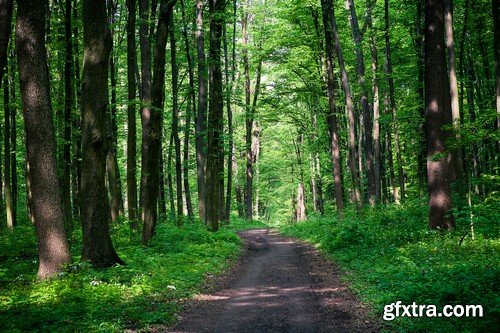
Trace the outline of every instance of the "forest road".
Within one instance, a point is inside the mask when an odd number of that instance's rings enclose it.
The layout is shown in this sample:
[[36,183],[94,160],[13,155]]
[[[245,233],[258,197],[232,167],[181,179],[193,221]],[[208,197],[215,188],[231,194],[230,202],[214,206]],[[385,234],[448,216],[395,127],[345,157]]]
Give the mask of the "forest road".
[[169,332],[236,332],[240,333],[251,332],[377,332],[381,328],[368,315],[368,310],[344,284],[340,282],[340,273],[334,264],[322,257],[314,247],[295,240],[284,238],[268,228],[239,232],[240,237],[245,241],[246,250],[232,273],[228,276],[214,279],[218,290],[206,295],[199,295],[195,303],[186,313],[182,314],[180,320]]

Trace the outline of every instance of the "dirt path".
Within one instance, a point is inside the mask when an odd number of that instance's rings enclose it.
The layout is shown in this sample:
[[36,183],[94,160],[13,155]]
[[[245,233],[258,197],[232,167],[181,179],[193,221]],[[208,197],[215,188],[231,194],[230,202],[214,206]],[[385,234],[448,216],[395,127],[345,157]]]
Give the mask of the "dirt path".
[[207,295],[199,295],[197,303],[187,313],[183,314],[180,321],[170,332],[352,332],[378,332],[377,325],[371,322],[367,315],[368,309],[364,307],[339,279],[339,272],[332,263],[326,260],[311,246],[281,237],[269,230],[260,229],[241,232],[240,236],[245,240],[247,250],[237,268],[223,283],[223,290]]

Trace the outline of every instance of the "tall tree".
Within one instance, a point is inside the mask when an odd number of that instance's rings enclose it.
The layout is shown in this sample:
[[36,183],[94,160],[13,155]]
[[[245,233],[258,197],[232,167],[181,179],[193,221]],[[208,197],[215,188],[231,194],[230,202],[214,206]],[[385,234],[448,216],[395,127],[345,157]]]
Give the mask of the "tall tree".
[[206,138],[206,126],[207,90],[207,81],[208,77],[206,68],[205,51],[203,20],[203,0],[196,0],[196,34],[197,56],[198,82],[198,108],[196,118],[196,125],[195,129],[196,137],[196,150],[197,172],[198,202],[200,220],[205,220],[206,198],[205,177],[207,153]]
[[70,263],[70,256],[64,228],[64,217],[56,163],[56,144],[50,97],[49,79],[45,43],[45,26],[46,10],[45,1],[41,0],[33,1],[19,0],[18,4],[16,32],[16,45],[18,56],[18,61],[25,130],[27,158],[30,169],[29,176],[31,196],[31,206],[34,219],[38,246],[39,263],[38,278],[48,278],[61,271],[64,265]]
[[10,91],[10,84],[8,76],[7,74],[3,80],[4,96],[4,153],[4,169],[5,205],[7,227],[12,228],[17,225],[14,203],[11,184],[12,185],[11,163],[15,163],[15,161],[11,161],[11,135],[10,131],[11,131]]
[[[385,37],[385,45],[386,61],[385,70],[387,77],[389,88],[389,105],[392,117],[392,123],[395,143],[396,155],[398,166],[398,180],[400,191],[400,195],[396,190],[395,184],[393,187],[394,200],[398,203],[401,199],[405,197],[405,189],[400,142],[399,135],[399,131],[397,122],[396,105],[393,71],[390,40],[390,26],[389,5],[389,1],[385,0],[384,12],[385,22],[385,29],[384,33]],[[390,150],[386,153],[392,155],[392,151]],[[388,135],[388,139],[391,140],[390,135]]]
[[172,132],[174,144],[175,158],[176,189],[177,197],[176,195],[177,203],[177,216],[179,220],[183,215],[183,198],[182,175],[181,147],[179,133],[179,124],[178,87],[179,83],[178,74],[179,74],[177,60],[177,50],[175,33],[174,28],[173,16],[171,12],[170,25],[171,23],[170,36],[170,43],[172,75]]
[[362,108],[362,112],[364,140],[364,146],[368,183],[368,198],[371,205],[375,204],[376,192],[373,149],[373,139],[372,134],[373,126],[371,114],[371,107],[368,98],[368,90],[366,83],[364,57],[362,42],[362,34],[359,27],[354,0],[346,0],[346,6],[349,12],[349,20],[352,31],[353,38],[355,43],[358,83],[361,89],[360,100]]
[[321,3],[322,7],[324,31],[325,35],[326,57],[326,66],[327,88],[329,107],[327,118],[330,134],[330,147],[333,171],[335,197],[337,210],[342,213],[344,206],[340,154],[339,137],[338,122],[337,117],[338,109],[336,103],[336,98],[335,94],[336,86],[336,82],[333,71],[334,65],[333,66],[335,48],[333,41],[333,31],[331,14],[332,16],[332,2],[329,0],[322,0]]
[[426,0],[425,7],[425,89],[426,111],[426,130],[427,164],[429,191],[429,228],[434,229],[438,228],[449,229],[454,229],[454,220],[451,211],[452,205],[450,185],[448,160],[449,154],[445,146],[445,142],[450,136],[450,132],[442,127],[451,124],[451,108],[448,78],[444,40],[444,19],[445,11],[442,1],[436,0]]
[[137,68],[137,58],[135,30],[136,24],[136,10],[137,0],[127,0],[126,3],[128,11],[127,20],[127,81],[128,93],[127,116],[127,197],[128,217],[131,222],[131,227],[136,230],[137,226],[137,178],[136,173],[137,167],[136,152],[137,148],[136,111],[136,102],[137,80],[136,76]]
[[63,160],[61,184],[61,189],[63,204],[66,230],[70,232],[73,228],[71,198],[71,180],[70,176],[72,160],[71,161],[72,115],[74,103],[74,95],[72,75],[73,73],[73,52],[72,29],[72,0],[65,0],[65,7],[64,21],[65,27],[65,46],[64,83],[65,100],[64,101],[64,117],[63,122],[64,126],[63,135]]
[[497,121],[496,125],[498,130],[500,131],[500,0],[492,0],[492,10],[494,26],[494,51],[495,67],[495,71],[496,101]]
[[226,4],[226,0],[209,0],[210,24],[209,73],[210,101],[209,106],[208,129],[207,173],[206,174],[206,222],[210,227],[212,231],[217,231],[219,227],[219,221],[223,218],[220,215],[220,207],[224,202],[221,189],[220,187],[224,169],[223,159],[221,153],[223,149],[222,143],[223,127],[223,79],[221,65],[221,42],[223,31],[223,26],[225,23],[224,12]]
[[109,224],[111,216],[108,196],[105,183],[106,165],[106,157],[108,148],[106,117],[108,106],[108,84],[109,62],[112,44],[105,2],[88,0],[83,0],[84,60],[82,74],[81,102],[82,116],[82,146],[81,215],[83,235],[83,247],[82,260],[88,260],[96,267],[108,267],[118,263],[123,263],[114,249],[110,235]]
[[325,6],[328,11],[328,24],[331,29],[338,62],[341,73],[341,83],[345,96],[349,127],[348,132],[349,166],[352,179],[352,199],[358,208],[362,205],[360,190],[361,186],[359,174],[359,170],[357,164],[358,158],[358,154],[356,150],[356,128],[354,104],[352,100],[351,91],[344,58],[336,23],[334,7],[332,0],[325,0]]
[[12,24],[13,2],[12,0],[0,0],[0,83],[3,76],[7,62],[7,53],[8,47],[11,31]]
[[166,47],[169,31],[171,12],[175,4],[176,0],[162,0],[160,4],[159,15],[156,31],[156,36],[154,55],[154,70],[153,81],[151,87],[151,107],[147,107],[143,108],[141,117],[142,121],[143,134],[142,145],[142,167],[141,198],[142,218],[143,222],[142,243],[146,246],[154,233],[157,221],[157,203],[159,191],[159,166],[160,142],[162,135],[161,116],[164,102],[165,88],[165,75]]
[[191,116],[196,113],[196,101],[194,77],[194,67],[190,49],[190,44],[188,36],[188,28],[186,18],[185,7],[184,0],[181,0],[181,7],[183,27],[183,34],[185,46],[186,59],[188,72],[189,84],[188,101],[186,109],[186,119],[184,135],[183,160],[183,179],[185,198],[188,216],[191,220],[194,215],[192,205],[191,193],[189,183],[189,144],[191,124]]
[[[454,130],[454,134],[457,141],[460,142],[461,137],[460,132],[460,110],[459,106],[458,83],[455,62],[455,52],[453,26],[453,0],[444,0],[445,14],[445,20],[446,42],[448,62],[448,67],[451,101],[451,107]],[[451,154],[451,158],[452,170],[454,179],[462,179],[463,163],[462,148],[454,148]]]

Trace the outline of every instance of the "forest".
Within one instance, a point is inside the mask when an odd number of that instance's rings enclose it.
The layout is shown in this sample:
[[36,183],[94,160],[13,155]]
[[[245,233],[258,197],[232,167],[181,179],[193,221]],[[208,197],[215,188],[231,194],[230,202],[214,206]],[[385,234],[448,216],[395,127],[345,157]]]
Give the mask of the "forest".
[[[346,285],[356,303],[345,307],[367,307],[364,329],[349,322],[344,331],[403,332],[492,332],[499,329],[500,227],[500,0],[0,0],[0,305],[0,331],[11,332],[119,332],[168,331],[182,319],[191,302],[226,277],[243,262],[251,272],[252,255],[280,259],[272,251],[288,238],[295,246],[308,246],[336,268],[323,272]],[[395,302],[443,305],[479,304],[485,309],[482,318],[464,317],[382,319],[384,306]],[[282,327],[261,331],[278,332],[295,331]],[[193,331],[220,331],[196,326]],[[251,230],[262,230],[256,239]],[[233,330],[255,331],[242,326]]]

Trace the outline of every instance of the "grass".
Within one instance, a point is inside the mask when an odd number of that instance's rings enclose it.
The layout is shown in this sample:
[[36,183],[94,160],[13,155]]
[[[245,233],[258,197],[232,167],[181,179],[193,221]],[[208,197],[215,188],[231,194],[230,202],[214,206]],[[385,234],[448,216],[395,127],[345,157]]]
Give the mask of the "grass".
[[47,282],[36,281],[37,258],[36,243],[32,226],[20,226],[13,231],[3,230],[0,234],[0,332],[52,331],[63,332],[120,332],[127,328],[144,329],[154,325],[168,325],[173,323],[184,299],[192,297],[199,291],[207,274],[221,274],[238,255],[241,249],[241,241],[234,231],[254,226],[239,221],[215,233],[208,232],[200,223],[185,224],[182,229],[168,223],[159,223],[155,237],[148,248],[141,246],[138,235],[132,235],[124,223],[113,228],[113,240],[119,254],[127,265],[101,270],[94,270],[86,263],[79,262],[81,236],[77,231],[71,241],[74,264],[57,278]]
[[427,210],[425,204],[414,202],[403,205],[367,210],[361,217],[353,212],[347,212],[344,218],[340,219],[335,216],[321,217],[314,217],[307,222],[290,225],[283,225],[279,228],[285,235],[300,238],[315,244],[339,264],[346,274],[346,278],[364,301],[373,305],[375,315],[382,318],[384,306],[400,300],[404,304],[435,304],[439,307],[448,304],[454,305],[481,304],[485,311],[485,318],[417,318],[401,317],[387,323],[387,330],[401,332],[489,332],[498,331],[499,315],[500,248],[499,231],[500,211],[498,204],[482,207],[480,212],[476,212],[475,240],[468,236],[459,244],[469,223],[465,217],[459,218],[457,230],[451,233],[429,231],[427,227]]

